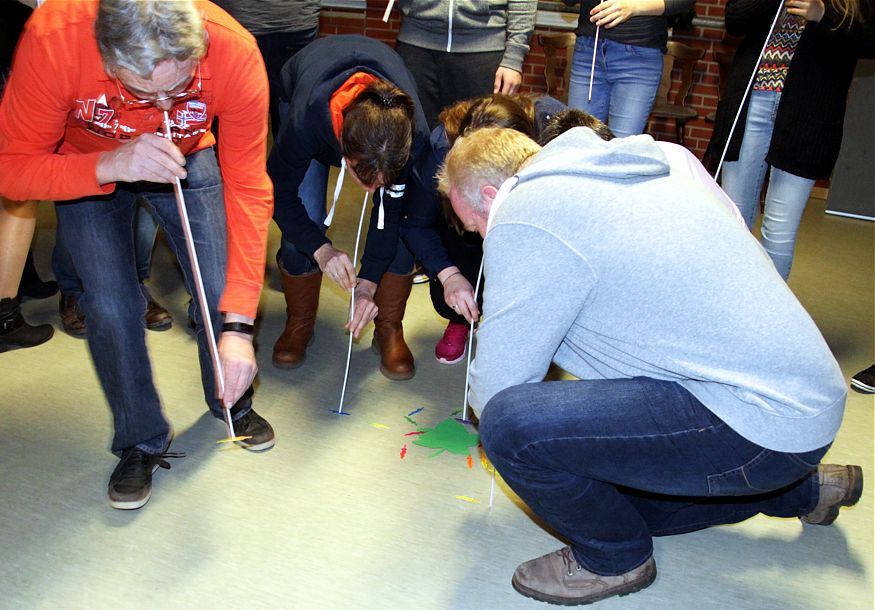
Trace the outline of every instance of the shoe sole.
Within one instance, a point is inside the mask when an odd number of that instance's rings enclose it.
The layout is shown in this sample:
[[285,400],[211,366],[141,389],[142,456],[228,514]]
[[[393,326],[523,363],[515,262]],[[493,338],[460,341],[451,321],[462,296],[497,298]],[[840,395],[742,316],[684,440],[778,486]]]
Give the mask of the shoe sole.
[[258,452],[265,451],[271,448],[275,445],[275,439],[271,439],[265,442],[254,445],[247,444],[245,441],[233,441],[236,445],[249,451]]
[[152,331],[165,331],[171,329],[174,321],[170,320],[163,323],[151,325],[147,325],[145,329]]
[[299,360],[301,361],[290,363],[291,362],[279,361],[272,358],[272,365],[276,368],[283,370],[289,370],[298,368],[302,366],[306,361],[306,357]]
[[657,571],[654,562],[651,569],[645,572],[641,579],[627,585],[589,597],[577,598],[564,598],[551,596],[529,588],[516,582],[515,578],[512,578],[511,584],[516,591],[522,595],[538,601],[564,606],[587,605],[612,597],[622,597],[640,591],[649,586],[656,580]]
[[869,385],[857,380],[852,378],[850,384],[853,388],[863,393],[871,394],[875,392],[875,387]]
[[435,357],[438,363],[446,365],[450,365],[455,364],[459,362],[464,359],[465,353],[463,352],[459,357],[453,360],[450,360],[436,356]]

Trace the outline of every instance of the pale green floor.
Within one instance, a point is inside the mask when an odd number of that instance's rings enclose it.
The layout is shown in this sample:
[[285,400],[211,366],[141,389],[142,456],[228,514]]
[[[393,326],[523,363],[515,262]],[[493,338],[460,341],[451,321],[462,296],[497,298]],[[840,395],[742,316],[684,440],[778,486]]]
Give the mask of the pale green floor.
[[[339,290],[325,283],[315,341],[304,368],[281,372],[270,365],[271,346],[285,318],[273,264],[262,299],[257,410],[274,423],[277,447],[261,456],[216,445],[224,428],[204,413],[194,343],[184,324],[186,296],[163,243],[156,252],[152,289],[176,318],[172,331],[148,334],[158,387],[177,435],[173,448],[189,455],[156,474],[154,496],[144,509],[127,513],[109,508],[104,489],[115,460],[109,452],[110,418],[84,343],[60,332],[45,346],[0,355],[3,371],[0,414],[0,608],[206,608],[220,605],[265,608],[546,608],[513,592],[508,580],[517,564],[562,545],[529,518],[500,483],[489,510],[490,476],[476,463],[470,471],[463,457],[446,454],[430,459],[431,450],[412,445],[405,413],[424,406],[415,419],[422,426],[434,425],[462,405],[465,366],[438,366],[431,352],[444,327],[430,306],[426,286],[414,287],[404,329],[417,359],[417,376],[409,382],[391,382],[381,376],[367,340],[354,347],[346,417],[331,415],[339,399],[347,342],[341,327],[348,301]],[[757,517],[742,524],[654,541],[659,578],[642,593],[597,604],[605,608],[873,608],[873,397],[850,392],[844,425],[827,460],[862,464],[871,481],[859,506],[844,510],[833,527],[802,526],[798,520]],[[823,203],[813,200],[806,215],[791,286],[815,319],[848,376],[873,362],[873,223],[822,215]],[[350,193],[333,232],[337,244],[351,248],[360,194]],[[37,264],[46,275],[54,221],[47,205],[36,247]],[[29,321],[58,325],[55,299],[24,304]]]

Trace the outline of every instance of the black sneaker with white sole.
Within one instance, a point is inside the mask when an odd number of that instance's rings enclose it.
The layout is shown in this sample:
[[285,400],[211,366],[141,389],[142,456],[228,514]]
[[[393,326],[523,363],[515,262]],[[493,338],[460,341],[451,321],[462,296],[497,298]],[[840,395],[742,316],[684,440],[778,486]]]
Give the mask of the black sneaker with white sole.
[[236,436],[248,436],[248,439],[242,439],[234,442],[239,446],[251,451],[261,451],[269,449],[275,445],[274,431],[270,424],[253,410],[250,411],[238,419],[233,421],[234,432]]
[[170,469],[170,465],[164,458],[184,457],[185,453],[168,453],[150,454],[138,448],[134,447],[123,451],[121,459],[111,475],[108,486],[108,495],[111,506],[116,509],[127,510],[138,509],[147,503],[151,496],[153,473],[159,468]]
[[850,383],[853,388],[862,393],[875,393],[875,364],[866,369],[855,374],[851,379]]

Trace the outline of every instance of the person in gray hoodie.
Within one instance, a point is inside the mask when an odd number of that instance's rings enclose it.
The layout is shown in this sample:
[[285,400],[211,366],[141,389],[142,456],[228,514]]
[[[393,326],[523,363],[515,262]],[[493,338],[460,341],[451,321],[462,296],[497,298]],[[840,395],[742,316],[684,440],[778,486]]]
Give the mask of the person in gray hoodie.
[[537,4],[536,0],[507,0],[503,2],[464,0],[398,0],[402,21],[396,44],[396,50],[416,80],[419,97],[430,129],[438,126],[438,115],[442,109],[462,100],[497,93],[513,94],[517,92],[522,81],[522,68],[534,27]]
[[[457,140],[438,179],[464,226],[484,236],[485,295],[468,400],[479,417],[483,449],[511,488],[571,545],[518,566],[511,583],[521,594],[556,604],[587,603],[644,589],[657,577],[651,536],[679,534],[714,525],[738,522],[760,513],[826,526],[862,495],[861,467],[819,464],[840,427],[847,392],[840,370],[818,329],[745,227],[707,189],[671,168],[650,136],[631,136],[605,142],[587,128],[573,128],[541,149],[527,138],[507,130],[484,128]],[[578,380],[543,382],[552,362],[572,374]]]

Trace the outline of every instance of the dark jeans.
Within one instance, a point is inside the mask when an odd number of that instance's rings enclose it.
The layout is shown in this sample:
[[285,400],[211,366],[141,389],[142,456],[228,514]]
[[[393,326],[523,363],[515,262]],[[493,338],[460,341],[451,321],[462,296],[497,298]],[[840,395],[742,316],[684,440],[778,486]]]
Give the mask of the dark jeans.
[[295,32],[280,32],[256,36],[256,40],[265,63],[269,84],[271,131],[275,136],[278,131],[281,119],[278,106],[282,91],[282,80],[281,75],[284,64],[300,50],[317,38],[318,29]]
[[[163,451],[171,429],[162,412],[159,398],[153,382],[151,366],[146,346],[144,318],[146,302],[137,279],[133,222],[139,203],[144,202],[151,208],[180,264],[188,292],[193,293],[194,283],[172,186],[147,183],[119,184],[111,195],[57,203],[58,240],[65,248],[84,289],[79,304],[87,319],[89,348],[104,392],[113,414],[115,432],[112,447],[114,453],[135,446],[152,453]],[[221,319],[217,306],[225,284],[226,260],[226,224],[222,181],[213,150],[209,149],[189,155],[186,166],[188,177],[183,182],[186,205],[215,334],[220,335]],[[215,417],[222,418],[222,406],[216,398],[215,381],[202,318],[197,299],[193,299],[188,315],[195,321],[204,397]],[[251,392],[247,393],[235,406],[234,417],[239,418],[251,409]]]
[[504,55],[503,51],[470,53],[450,53],[442,51],[436,51],[397,42],[395,48],[416,81],[418,96],[430,129],[434,129],[438,123],[438,114],[445,108],[461,100],[491,95],[493,91],[495,74]]
[[[133,221],[135,252],[135,261],[138,280],[141,284],[150,277],[152,254],[158,231],[157,221],[148,205],[141,203],[138,208]],[[64,236],[59,233],[56,238],[56,243],[52,253],[52,267],[62,295],[79,298],[83,290],[81,281],[77,275],[68,250],[63,241]],[[144,285],[141,289],[146,299],[151,298],[148,291]]]
[[678,384],[646,378],[606,380],[543,382],[513,386],[492,397],[482,412],[480,431],[485,451],[506,482],[538,516],[571,542],[577,561],[588,570],[603,575],[617,575],[639,566],[652,555],[652,536],[678,534],[720,524],[740,522],[759,513],[780,517],[795,517],[811,511],[820,497],[815,469],[828,447],[800,454],[781,453],[765,449],[738,435]]
[[[476,288],[476,284],[483,253],[482,248],[483,241],[479,234],[471,232],[466,232],[461,235],[442,218],[439,218],[435,227],[451,261],[457,266],[464,277]],[[467,320],[447,305],[444,296],[443,284],[435,277],[431,277],[429,283],[431,300],[436,312],[442,317],[449,321],[467,325]],[[478,297],[478,304],[482,310],[483,290],[482,284]]]

